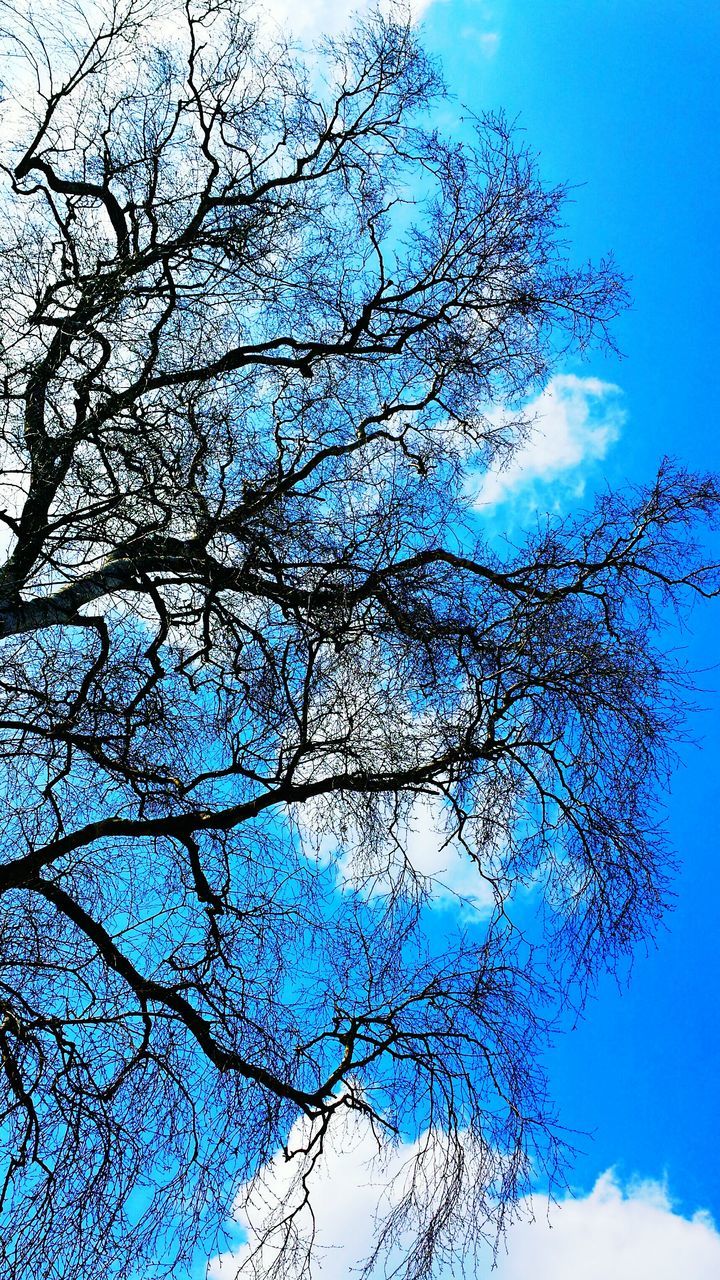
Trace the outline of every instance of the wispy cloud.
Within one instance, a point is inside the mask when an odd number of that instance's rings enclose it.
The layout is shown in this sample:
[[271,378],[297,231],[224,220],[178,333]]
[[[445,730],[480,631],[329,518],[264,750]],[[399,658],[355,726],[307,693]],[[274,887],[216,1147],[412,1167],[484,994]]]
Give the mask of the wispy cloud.
[[490,60],[497,54],[500,44],[500,31],[483,29],[471,25],[463,28],[460,33],[463,41],[478,50],[484,58]]
[[489,58],[493,57],[497,53],[500,42],[500,34],[496,31],[485,31],[478,34],[478,42],[481,50],[484,55]]
[[[513,455],[508,465],[495,467],[483,475],[477,483],[476,502],[479,509],[494,508],[500,504],[512,502],[531,508],[554,509],[563,490],[579,497],[582,493],[592,465],[603,459],[619,436],[626,418],[620,387],[593,377],[581,377],[567,374],[554,376],[546,387],[523,411],[532,424],[525,442]],[[502,410],[493,415],[499,425],[502,420]]]

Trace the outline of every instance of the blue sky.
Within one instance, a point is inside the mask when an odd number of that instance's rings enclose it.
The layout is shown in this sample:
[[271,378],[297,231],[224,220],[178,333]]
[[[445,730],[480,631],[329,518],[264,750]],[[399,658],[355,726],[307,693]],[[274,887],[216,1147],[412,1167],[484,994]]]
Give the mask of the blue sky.
[[[627,417],[618,440],[587,475],[587,481],[647,478],[664,452],[698,468],[720,467],[716,404],[718,248],[720,94],[717,85],[720,7],[706,0],[510,0],[489,4],[448,0],[432,5],[424,17],[428,44],[441,55],[451,87],[475,110],[502,108],[522,126],[547,178],[577,184],[568,212],[568,235],[578,254],[595,256],[611,248],[631,281],[633,305],[615,330],[625,359],[592,357],[580,375],[592,374],[621,388]],[[702,676],[704,712],[691,725],[701,747],[686,750],[669,799],[669,826],[684,868],[676,883],[677,905],[650,955],[638,955],[627,991],[602,981],[583,1025],[563,1038],[549,1061],[551,1083],[566,1124],[593,1132],[574,1168],[573,1182],[586,1190],[604,1168],[666,1179],[671,1192],[686,1212],[702,1204],[720,1220],[720,1164],[716,1152],[720,1123],[720,1013],[716,879],[720,745],[720,671]],[[686,647],[693,666],[707,668],[719,661],[716,610],[695,610],[691,635],[667,638]]]
[[[434,0],[422,16],[426,44],[441,57],[451,90],[476,113],[500,108],[523,129],[547,181],[569,181],[574,188],[567,210],[568,236],[578,260],[612,250],[631,283],[632,307],[615,328],[623,359],[595,353],[585,365],[566,363],[549,411],[548,448],[557,452],[505,495],[506,519],[518,519],[519,505],[581,502],[596,484],[649,480],[661,456],[668,453],[692,467],[720,469],[716,403],[717,327],[720,95],[717,89],[720,7],[714,0]],[[720,1222],[720,1071],[720,973],[716,927],[720,738],[720,682],[717,608],[696,609],[689,633],[667,636],[700,671],[702,708],[690,726],[698,745],[686,748],[668,800],[669,834],[682,863],[674,911],[648,954],[638,954],[628,987],[601,980],[584,1022],[561,1037],[546,1066],[564,1124],[586,1133],[569,1179],[578,1195],[552,1245],[541,1223],[530,1236],[512,1232],[498,1280],[595,1280],[596,1275],[656,1280],[682,1272],[690,1280],[720,1273],[720,1238],[702,1217],[689,1221],[700,1208]],[[318,0],[303,9],[306,35],[322,30],[339,8]],[[598,1272],[587,1268],[594,1231],[603,1242]],[[343,1219],[341,1180],[333,1183],[336,1233]],[[347,1274],[342,1256],[323,1275]],[[348,1221],[357,1219],[357,1192],[349,1198]],[[625,1253],[614,1255],[607,1239],[618,1237]],[[573,1232],[586,1243],[573,1253]]]

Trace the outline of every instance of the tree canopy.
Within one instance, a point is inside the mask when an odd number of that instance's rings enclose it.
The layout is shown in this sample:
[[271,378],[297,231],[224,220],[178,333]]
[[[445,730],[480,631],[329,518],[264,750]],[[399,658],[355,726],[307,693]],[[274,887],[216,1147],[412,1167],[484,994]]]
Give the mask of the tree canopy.
[[[303,1180],[332,1124],[359,1111],[383,1140],[416,1139],[416,1162],[379,1233],[380,1254],[402,1247],[403,1275],[422,1277],[437,1262],[494,1234],[539,1169],[554,1173],[561,1143],[541,1071],[541,1050],[558,1009],[651,930],[663,907],[668,862],[657,801],[681,717],[683,677],[662,640],[669,609],[716,590],[717,576],[694,542],[697,523],[717,510],[717,485],[665,463],[647,490],[604,494],[589,513],[539,523],[517,547],[487,538],[467,481],[513,456],[530,428],[522,407],[564,357],[603,341],[626,293],[611,262],[573,269],[562,242],[562,190],[544,186],[534,159],[500,117],[478,120],[449,142],[432,125],[444,84],[407,23],[375,15],[308,56],[270,40],[236,0],[154,6],[144,0],[110,0],[83,12],[70,3],[31,17],[3,3],[1,440],[0,743],[4,829],[0,869],[0,1260],[11,1278],[185,1275],[198,1241],[207,1251],[228,1218],[237,1184],[249,1182],[302,1122],[295,1188],[274,1222],[272,1269],[297,1276],[302,1267]],[[433,886],[412,857],[412,824],[429,812],[486,887],[488,911],[439,920],[428,910]]]

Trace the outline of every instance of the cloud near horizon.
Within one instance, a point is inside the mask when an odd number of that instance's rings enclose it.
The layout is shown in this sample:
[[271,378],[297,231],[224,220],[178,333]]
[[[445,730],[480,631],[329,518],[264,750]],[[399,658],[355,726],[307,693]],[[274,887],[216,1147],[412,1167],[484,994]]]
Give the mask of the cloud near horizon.
[[690,1280],[715,1280],[720,1274],[720,1235],[709,1214],[700,1209],[688,1218],[676,1211],[665,1183],[652,1179],[622,1183],[612,1168],[598,1178],[592,1191],[585,1196],[564,1198],[558,1205],[547,1210],[539,1198],[535,1201],[535,1220],[518,1221],[509,1231],[506,1248],[498,1259],[497,1280],[676,1280],[683,1276]]
[[[720,1235],[708,1213],[700,1210],[687,1218],[674,1207],[666,1183],[654,1179],[622,1181],[612,1168],[600,1175],[589,1194],[565,1197],[549,1207],[544,1196],[521,1202],[521,1219],[510,1226],[497,1258],[494,1280],[679,1280],[715,1280],[720,1274]],[[401,1143],[378,1160],[378,1147],[366,1123],[353,1116],[331,1131],[320,1163],[310,1182],[316,1230],[312,1280],[345,1280],[369,1252],[374,1218],[393,1204],[386,1187],[393,1176],[402,1177],[417,1147]],[[211,1261],[209,1273],[211,1280],[232,1280],[249,1257],[260,1217],[290,1185],[293,1167],[279,1155],[264,1169],[260,1190],[241,1189],[237,1202],[237,1220],[247,1234],[248,1243]],[[273,1247],[259,1258],[261,1272],[269,1263],[274,1253]],[[290,1135],[290,1149],[300,1136],[301,1122]],[[451,1280],[449,1271],[440,1269],[436,1280]],[[487,1269],[489,1275],[493,1261],[488,1250]],[[295,1280],[291,1269],[287,1280]]]

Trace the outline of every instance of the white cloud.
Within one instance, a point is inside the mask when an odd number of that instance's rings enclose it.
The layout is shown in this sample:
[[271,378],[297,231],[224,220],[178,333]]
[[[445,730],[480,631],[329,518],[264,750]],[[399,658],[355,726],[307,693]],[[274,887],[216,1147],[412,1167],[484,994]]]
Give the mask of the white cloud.
[[701,1210],[688,1219],[674,1210],[665,1185],[651,1180],[622,1187],[612,1169],[601,1176],[589,1196],[567,1199],[551,1211],[547,1221],[536,1204],[537,1221],[514,1224],[508,1235],[507,1252],[499,1261],[496,1280],[587,1280],[679,1280],[716,1280],[720,1273],[720,1235],[709,1216]]
[[[577,496],[582,493],[588,467],[606,456],[608,449],[618,438],[626,417],[620,401],[620,388],[597,378],[558,374],[524,411],[524,415],[532,424],[527,440],[513,455],[508,465],[491,469],[480,479],[476,493],[477,507],[489,507],[521,497],[530,505],[535,506],[542,502],[541,486],[559,481]],[[494,417],[500,425],[501,415],[499,411]]]
[[477,866],[457,842],[447,838],[437,806],[427,799],[416,803],[402,839],[405,856],[418,875],[428,880],[431,897],[437,903],[444,906],[466,906],[485,914],[491,911],[495,902],[492,886],[483,879]]
[[340,888],[363,887],[368,894],[385,893],[408,873],[416,875],[435,905],[488,916],[495,905],[495,893],[492,885],[456,839],[447,838],[439,802],[428,798],[417,799],[406,822],[399,823],[394,834],[369,851],[360,831],[348,828],[343,840],[326,825],[331,802],[305,804],[292,814],[293,824],[307,857],[325,864],[336,862]]
[[[510,1226],[493,1275],[499,1280],[666,1280],[715,1280],[720,1274],[720,1235],[708,1214],[700,1210],[688,1219],[675,1210],[664,1183],[652,1180],[635,1181],[623,1186],[612,1169],[600,1176],[590,1194],[566,1198],[548,1209],[542,1196],[521,1205],[522,1219]],[[418,1147],[404,1143],[378,1157],[378,1146],[365,1120],[354,1116],[344,1118],[327,1140],[323,1156],[309,1181],[317,1236],[311,1277],[323,1280],[345,1280],[370,1249],[376,1214],[390,1207],[386,1187],[393,1176],[402,1176]],[[237,1219],[247,1233],[248,1243],[211,1261],[211,1280],[230,1280],[250,1257],[257,1227],[277,1198],[289,1189],[295,1163],[277,1156],[265,1170],[261,1185],[250,1196],[244,1187],[238,1198]],[[306,1133],[299,1123],[290,1138],[290,1150]],[[259,1258],[261,1274],[272,1260],[273,1250]],[[450,1280],[449,1272],[440,1272],[436,1280]],[[491,1260],[488,1253],[486,1271],[490,1275]],[[291,1267],[287,1280],[295,1280]]]
[[[415,1149],[402,1143],[394,1152],[379,1147],[367,1121],[342,1111],[326,1137],[323,1153],[309,1181],[315,1231],[313,1257],[322,1280],[346,1280],[351,1269],[370,1249],[375,1218],[384,1200],[387,1209],[387,1184],[401,1172]],[[237,1200],[236,1218],[248,1237],[248,1243],[233,1253],[225,1253],[211,1262],[210,1280],[230,1280],[242,1265],[248,1263],[257,1242],[256,1228],[273,1217],[273,1210],[288,1193],[292,1197],[297,1161],[287,1160],[279,1153],[265,1169],[253,1188],[242,1187]],[[307,1140],[308,1128],[306,1121],[298,1121],[291,1132],[287,1148],[292,1152]],[[277,1245],[271,1240],[258,1260],[260,1273],[267,1271],[276,1254]],[[306,1212],[297,1222],[307,1232],[310,1226],[310,1216]],[[298,1203],[296,1189],[292,1203]],[[295,1280],[290,1271],[287,1280]]]
[[[336,35],[349,25],[353,17],[363,17],[377,6],[377,0],[300,0],[259,0],[253,7],[256,13],[262,14],[285,34],[290,34],[302,40],[311,40],[326,35]],[[409,0],[405,7],[410,11],[413,21],[418,22],[433,0]],[[396,12],[399,6],[393,5]],[[390,8],[389,4],[382,7]]]

